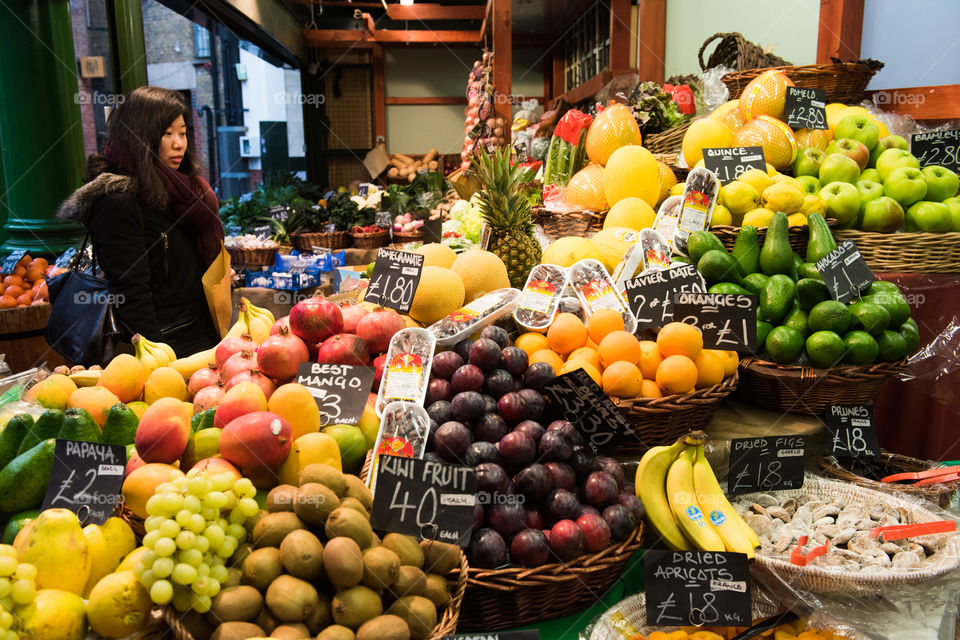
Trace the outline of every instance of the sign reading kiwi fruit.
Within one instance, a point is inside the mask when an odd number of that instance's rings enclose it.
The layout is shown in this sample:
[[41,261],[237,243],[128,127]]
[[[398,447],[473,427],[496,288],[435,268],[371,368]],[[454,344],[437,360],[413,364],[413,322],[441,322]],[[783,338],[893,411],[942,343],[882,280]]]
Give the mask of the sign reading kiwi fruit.
[[828,129],[825,110],[826,102],[826,91],[823,89],[807,88],[788,86],[786,92],[784,114],[787,125],[794,129]]
[[854,243],[848,240],[844,242],[816,263],[817,269],[821,275],[832,298],[837,301],[846,303],[853,298],[861,295],[876,279],[875,275],[866,263]]
[[122,487],[126,462],[126,447],[118,445],[58,439],[55,445],[53,467],[41,510],[53,508],[66,508],[77,515],[82,524],[102,524],[113,515]]
[[716,174],[721,184],[725,185],[735,180],[742,174],[750,169],[758,169],[766,172],[766,164],[762,146],[750,146],[748,147],[714,148],[703,148],[703,159],[705,168]]
[[362,416],[375,376],[374,368],[366,366],[340,365],[306,362],[299,364],[296,382],[306,387],[314,398],[320,411],[324,424],[357,424]]

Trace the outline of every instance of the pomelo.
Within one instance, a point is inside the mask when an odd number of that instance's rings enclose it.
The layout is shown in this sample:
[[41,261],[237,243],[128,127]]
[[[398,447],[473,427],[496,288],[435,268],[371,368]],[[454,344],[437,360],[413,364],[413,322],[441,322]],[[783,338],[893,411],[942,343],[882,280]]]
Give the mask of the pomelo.
[[759,146],[763,148],[765,160],[776,169],[782,169],[792,164],[797,154],[797,143],[792,131],[787,125],[773,117],[765,115],[761,115],[743,125],[733,137],[733,146]]
[[610,156],[605,169],[603,189],[607,202],[612,206],[624,198],[633,197],[640,198],[652,207],[656,205],[660,195],[660,171],[655,158],[651,152],[639,145],[628,145],[618,149]]
[[641,134],[637,123],[628,107],[621,104],[613,104],[602,111],[594,118],[588,130],[585,141],[586,153],[590,160],[604,166],[612,154],[618,149],[626,145],[641,145]]
[[746,122],[760,115],[768,115],[778,119],[783,118],[787,86],[796,86],[783,71],[771,69],[763,72],[751,81],[744,89],[739,100],[739,115]]
[[604,189],[605,179],[604,167],[595,163],[590,163],[574,175],[566,186],[564,201],[570,206],[589,211],[598,212],[607,208],[607,202]]
[[544,251],[542,257],[542,263],[568,267],[580,260],[590,258],[601,260],[601,253],[591,241],[580,237],[570,236],[554,240]]

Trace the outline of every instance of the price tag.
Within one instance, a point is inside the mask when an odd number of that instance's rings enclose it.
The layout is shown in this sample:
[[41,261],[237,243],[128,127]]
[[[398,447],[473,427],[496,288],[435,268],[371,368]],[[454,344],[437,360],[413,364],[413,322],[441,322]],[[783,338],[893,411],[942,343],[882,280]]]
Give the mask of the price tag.
[[853,242],[848,240],[844,242],[822,259],[817,262],[817,267],[833,299],[842,302],[847,302],[851,299],[859,296],[864,291],[877,279],[864,260]]
[[960,130],[946,130],[927,133],[911,134],[910,139],[910,151],[918,160],[921,167],[932,165],[939,165],[956,172],[960,172]]
[[54,266],[62,268],[67,268],[74,257],[78,251],[78,247],[70,247],[54,261]]
[[277,204],[279,205],[270,206],[269,211],[270,217],[278,221],[283,222],[287,220],[288,216],[288,210],[286,206]]
[[368,195],[370,186],[369,183],[361,183],[358,187],[358,196],[362,197],[366,197]]
[[636,433],[619,409],[586,372],[581,368],[557,377],[544,386],[544,392],[550,403],[550,410],[557,419],[563,419],[573,423],[585,437],[591,448],[596,452],[609,450],[617,445],[628,434],[632,436]]
[[272,236],[272,230],[270,226],[258,226],[253,229],[253,235],[254,235],[262,239],[266,239]]
[[835,455],[846,457],[877,457],[880,453],[880,447],[877,434],[873,422],[873,405],[828,405],[825,412],[825,420],[826,426],[832,437],[832,445],[831,452]]
[[752,626],[750,577],[747,556],[741,553],[696,551],[672,551],[651,549],[644,552],[644,566],[646,601],[646,618],[650,626]]
[[102,524],[113,515],[122,487],[126,462],[126,446],[57,439],[55,446],[55,456],[53,468],[41,509],[66,508],[78,515],[83,524]]
[[704,167],[716,174],[720,182],[724,185],[735,180],[746,171],[754,168],[766,171],[766,164],[762,146],[750,146],[748,147],[716,148],[703,148]]
[[530,630],[507,631],[495,632],[487,632],[475,634],[468,633],[443,636],[442,640],[540,640],[540,632],[536,629]]
[[26,250],[13,250],[4,260],[2,266],[2,274],[12,274],[19,261],[26,255]]
[[378,462],[378,471],[374,493],[375,497],[371,514],[371,525],[374,529],[401,533],[414,536],[420,539],[432,539],[465,547],[469,542],[473,526],[476,484],[476,471],[470,467],[412,458],[405,458],[389,455],[380,455]]
[[786,124],[793,129],[828,129],[825,110],[826,100],[826,91],[822,89],[804,88],[787,86],[784,112]]
[[718,294],[700,293],[693,292],[674,294],[674,319],[698,327],[703,335],[703,347],[736,351],[740,353],[755,353],[757,349],[756,322],[757,310],[757,297],[750,295]]
[[375,376],[374,368],[365,366],[339,365],[304,362],[299,365],[296,382],[307,387],[317,404],[321,414],[326,420],[325,424],[357,424],[363,413]]
[[364,299],[368,302],[393,309],[401,313],[409,312],[420,279],[424,259],[423,255],[410,252],[380,248],[377,255],[367,291]]
[[731,495],[761,491],[766,492],[782,489],[796,489],[802,487],[804,480],[804,462],[806,439],[801,436],[770,436],[764,437],[733,439],[731,443],[727,493]]
[[638,330],[663,326],[673,320],[673,299],[675,294],[691,292],[707,293],[707,288],[695,265],[686,263],[685,265],[664,270],[654,270],[643,274],[625,282],[626,298],[630,309],[636,317]]
[[234,237],[242,235],[242,227],[238,225],[229,225],[225,227],[225,235]]

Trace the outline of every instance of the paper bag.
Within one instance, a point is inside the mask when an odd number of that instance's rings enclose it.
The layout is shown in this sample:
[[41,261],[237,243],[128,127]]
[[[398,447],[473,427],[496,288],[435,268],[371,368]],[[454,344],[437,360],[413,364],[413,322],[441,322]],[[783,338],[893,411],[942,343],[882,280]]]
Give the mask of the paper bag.
[[214,325],[222,339],[230,329],[232,309],[231,302],[231,280],[232,280],[230,255],[221,243],[221,252],[203,275],[202,280],[203,288]]
[[371,178],[375,178],[389,166],[389,156],[386,151],[385,145],[381,143],[377,145],[366,154],[363,163]]

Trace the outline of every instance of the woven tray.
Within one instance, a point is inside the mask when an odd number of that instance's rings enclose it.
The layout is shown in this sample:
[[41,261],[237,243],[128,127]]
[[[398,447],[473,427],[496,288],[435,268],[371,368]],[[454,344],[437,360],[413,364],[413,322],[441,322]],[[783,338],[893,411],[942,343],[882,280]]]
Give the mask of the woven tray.
[[348,247],[350,243],[350,234],[346,231],[337,231],[330,233],[322,233],[318,232],[310,233],[299,233],[291,234],[291,240],[296,248],[302,253],[312,253],[312,247],[315,246],[336,250]]
[[461,610],[458,631],[494,631],[569,615],[588,608],[618,580],[631,556],[640,547],[643,526],[639,526],[628,539],[594,554],[585,555],[567,563],[554,563],[532,568],[511,568],[494,570],[470,568],[465,598],[469,605]]
[[144,520],[135,514],[121,501],[117,505],[115,511],[118,516],[126,522],[137,537],[142,538],[146,533]]
[[825,90],[827,102],[840,102],[850,104],[859,103],[863,97],[866,87],[876,71],[865,65],[857,63],[842,63],[840,64],[793,66],[780,66],[758,69],[741,70],[724,75],[721,79],[728,88],[731,99],[739,98],[747,84],[763,72],[771,68],[783,70],[796,86],[802,88],[815,88]]
[[854,230],[836,230],[834,234],[838,244],[845,240],[853,241],[870,268],[875,272],[934,273],[953,273],[960,272],[960,232],[935,233],[925,232],[895,233],[896,234],[869,232]]
[[388,229],[382,229],[381,231],[369,233],[350,233],[355,248],[362,249],[372,249],[387,246],[390,241],[390,233]]
[[907,362],[906,358],[893,363],[882,363],[860,366],[843,366],[830,369],[821,369],[797,365],[782,365],[748,356],[739,363],[740,384],[737,396],[748,403],[774,411],[822,416],[827,406],[831,404],[849,404],[870,403],[879,389],[889,378],[903,370]]
[[551,241],[567,236],[584,237],[601,229],[606,213],[595,213],[584,211],[575,211],[564,213],[557,213],[551,212],[542,207],[534,207],[532,210],[534,222],[542,226],[545,234]]
[[[761,67],[766,67],[789,64],[787,61],[771,53],[766,53],[762,47],[746,40],[742,34],[738,32],[717,33],[705,40],[698,53],[698,58],[702,71],[721,65],[733,68],[739,71]],[[705,63],[703,55],[706,48],[716,39],[721,39],[708,59]]]
[[277,248],[262,249],[236,248],[226,248],[231,258],[231,264],[234,269],[251,268],[257,268],[273,264],[278,250]]
[[721,402],[738,387],[738,372],[718,384],[686,394],[676,394],[658,398],[612,399],[632,425],[634,433],[625,437],[614,450],[617,454],[641,454],[653,446],[672,444],[679,438],[690,431],[704,428],[710,421]]
[[[852,483],[862,487],[896,495],[905,495],[923,498],[929,500],[942,508],[947,508],[960,485],[960,480],[957,480],[920,487],[894,483],[885,483],[855,474],[844,466],[833,456],[818,458],[818,465],[822,472],[830,477]],[[889,452],[882,452],[877,459],[889,469],[889,475],[904,472],[918,472],[941,466],[936,463]]]
[[[886,589],[897,585],[918,584],[952,571],[960,567],[960,535],[954,534],[946,548],[934,556],[936,562],[917,570],[901,571],[882,569],[872,572],[851,572],[842,567],[837,568],[818,566],[801,567],[790,563],[788,553],[781,557],[769,556],[758,550],[755,562],[773,572],[792,587],[816,592],[881,593]],[[906,515],[907,524],[939,521],[943,518],[915,503],[890,494],[860,487],[844,481],[808,476],[802,488],[795,490],[776,491],[770,493],[779,499],[807,494],[826,501],[838,497],[846,498],[848,502],[866,503],[875,501],[886,504]],[[737,502],[742,504],[756,501],[760,494],[746,494],[737,497]]]
[[692,121],[692,119],[659,133],[646,136],[643,140],[643,146],[651,152],[655,154],[662,153],[680,153],[683,138]]

